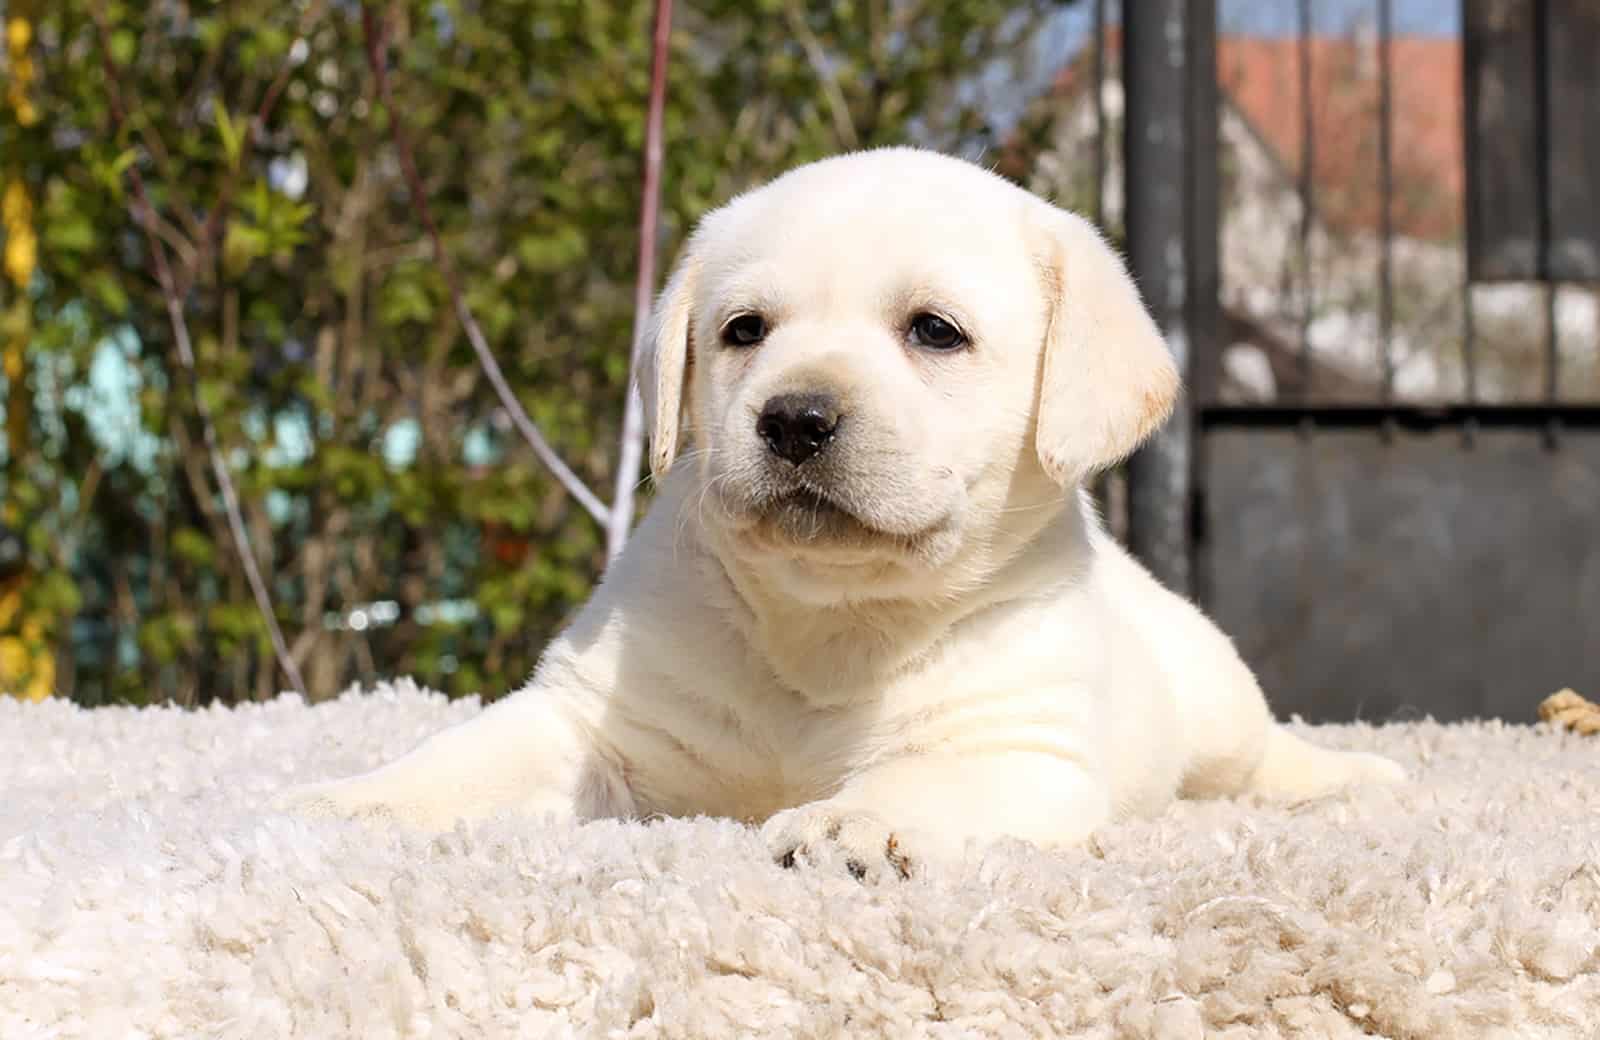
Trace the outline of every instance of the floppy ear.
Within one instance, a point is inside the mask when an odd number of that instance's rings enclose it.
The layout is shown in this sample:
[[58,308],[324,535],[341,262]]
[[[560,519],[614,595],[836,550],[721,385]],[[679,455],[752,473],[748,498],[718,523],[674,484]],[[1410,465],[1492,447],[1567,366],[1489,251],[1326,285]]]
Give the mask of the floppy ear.
[[690,313],[696,264],[691,254],[681,259],[658,298],[645,331],[637,377],[650,439],[650,464],[652,475],[658,482],[665,477],[676,457],[681,430],[681,417],[685,401],[690,349]]
[[1160,330],[1149,315],[1123,263],[1088,221],[1050,206],[1045,261],[1045,290],[1051,295],[1038,402],[1036,448],[1043,469],[1059,485],[1067,487],[1127,456],[1168,417],[1178,397],[1180,377]]

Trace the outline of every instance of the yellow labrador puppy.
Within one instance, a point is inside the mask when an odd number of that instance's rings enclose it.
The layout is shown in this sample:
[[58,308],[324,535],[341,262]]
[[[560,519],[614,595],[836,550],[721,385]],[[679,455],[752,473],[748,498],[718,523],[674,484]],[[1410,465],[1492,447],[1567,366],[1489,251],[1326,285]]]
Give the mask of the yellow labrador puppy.
[[354,779],[294,791],[287,801],[313,813],[384,816],[435,829],[507,809],[576,818],[711,814],[760,823],[775,858],[844,861],[859,875],[905,873],[919,859],[1006,834],[1045,845],[1077,842],[1110,819],[1159,810],[1174,797],[1245,793],[1298,800],[1362,781],[1398,781],[1401,768],[1377,756],[1318,749],[1275,725],[1255,679],[1227,639],[1194,606],[1163,588],[1103,532],[1079,485],[1130,452],[1165,419],[1180,388],[1177,371],[1122,265],[1089,224],[968,163],[911,148],[851,154],[802,167],[706,216],[689,241],[656,307],[642,379],[658,495],[634,538],[572,625],[549,646],[530,685],[389,765]]

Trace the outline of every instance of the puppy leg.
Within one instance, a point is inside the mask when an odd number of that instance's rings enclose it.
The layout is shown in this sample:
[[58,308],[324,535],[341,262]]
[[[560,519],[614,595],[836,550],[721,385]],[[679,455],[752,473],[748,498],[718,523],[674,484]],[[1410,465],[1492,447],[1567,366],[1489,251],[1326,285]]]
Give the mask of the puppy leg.
[[779,813],[766,823],[761,834],[774,858],[787,866],[800,861],[823,865],[840,863],[861,879],[910,875],[927,860],[959,858],[968,839],[989,840],[1009,835],[1045,846],[1077,843],[1112,817],[1112,807],[1106,787],[1079,763],[1046,753],[1020,751],[978,756],[932,755],[897,759],[874,767],[853,778],[833,797]]
[[1248,783],[1247,790],[1277,801],[1302,801],[1322,796],[1346,787],[1367,783],[1399,783],[1406,779],[1405,770],[1395,762],[1376,754],[1333,750],[1313,745],[1275,723],[1268,732],[1264,754]]
[[1181,793],[1186,797],[1218,797],[1252,791],[1280,801],[1304,800],[1362,782],[1398,782],[1406,777],[1400,766],[1377,755],[1321,749],[1290,734],[1275,722],[1259,683],[1228,637],[1194,605],[1165,589],[1118,549],[1107,551],[1107,566],[1116,580],[1113,591],[1127,606],[1128,615],[1143,621],[1146,641],[1160,660],[1173,688],[1177,725],[1186,750]]
[[[1375,754],[1325,749],[1299,738],[1274,721],[1252,677],[1241,668],[1236,669],[1234,691],[1225,698],[1213,694],[1208,703],[1213,713],[1184,728],[1190,751],[1180,793],[1189,798],[1226,797],[1251,791],[1276,801],[1302,801],[1361,783],[1398,783],[1407,777],[1399,764]],[[1216,725],[1218,719],[1232,723],[1227,729]],[[1193,712],[1192,703],[1183,706]]]
[[275,808],[315,815],[390,820],[429,830],[448,830],[458,819],[477,820],[507,809],[563,819],[631,815],[633,801],[619,769],[599,754],[586,730],[550,691],[535,687],[516,694],[485,709],[480,715],[434,736],[400,759],[354,778],[292,788],[275,800]]

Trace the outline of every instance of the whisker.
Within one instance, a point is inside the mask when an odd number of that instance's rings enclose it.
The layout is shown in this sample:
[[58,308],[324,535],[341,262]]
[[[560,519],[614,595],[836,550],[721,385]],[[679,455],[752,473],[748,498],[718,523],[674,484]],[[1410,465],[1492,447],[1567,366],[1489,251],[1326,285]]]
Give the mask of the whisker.
[[995,515],[1007,515],[1021,513],[1029,513],[1042,510],[1065,508],[1065,501],[1063,500],[1004,507],[994,510]]

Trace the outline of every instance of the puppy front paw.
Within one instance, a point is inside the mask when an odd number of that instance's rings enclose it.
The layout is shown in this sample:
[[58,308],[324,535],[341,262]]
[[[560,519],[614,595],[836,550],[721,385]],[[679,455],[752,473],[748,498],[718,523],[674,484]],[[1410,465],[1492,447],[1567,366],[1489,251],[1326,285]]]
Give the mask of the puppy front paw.
[[906,879],[912,876],[920,862],[907,851],[905,839],[874,812],[817,802],[778,813],[763,826],[761,835],[775,862],[787,868],[801,864],[826,869],[843,869],[859,880],[872,883],[888,879]]

